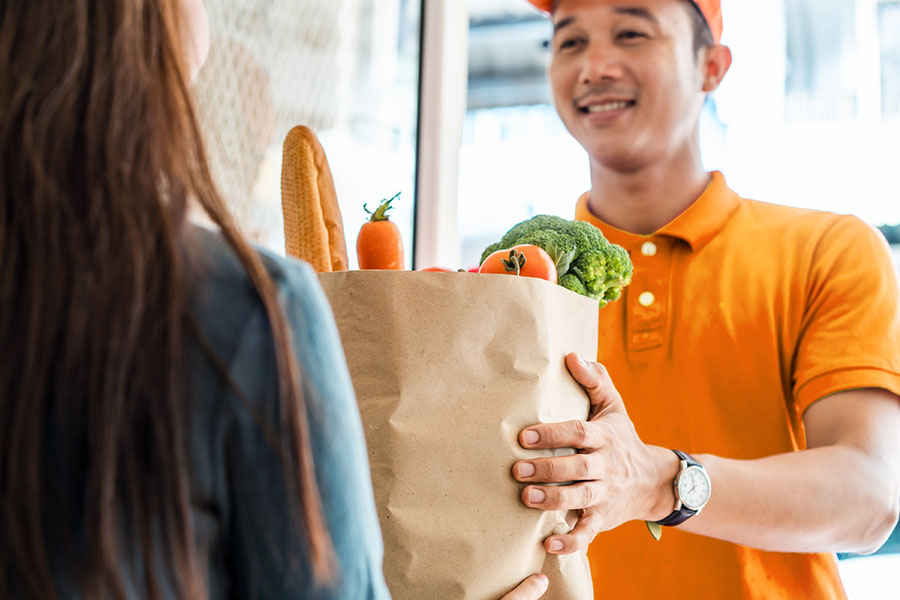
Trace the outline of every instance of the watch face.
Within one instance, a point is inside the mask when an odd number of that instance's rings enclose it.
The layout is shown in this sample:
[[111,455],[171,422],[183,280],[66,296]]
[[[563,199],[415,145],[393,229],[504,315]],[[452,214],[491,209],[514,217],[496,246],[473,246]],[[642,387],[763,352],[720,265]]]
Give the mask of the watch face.
[[693,510],[697,510],[703,507],[710,497],[710,481],[706,472],[702,469],[695,466],[691,466],[684,471],[679,479],[678,486],[679,495],[682,502],[686,507]]

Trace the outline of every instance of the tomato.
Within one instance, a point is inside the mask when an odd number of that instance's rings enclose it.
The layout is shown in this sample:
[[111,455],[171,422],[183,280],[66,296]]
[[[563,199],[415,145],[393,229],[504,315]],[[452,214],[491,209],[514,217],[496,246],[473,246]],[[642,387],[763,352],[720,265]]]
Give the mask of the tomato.
[[557,272],[555,264],[547,252],[537,246],[528,244],[516,245],[511,249],[498,250],[487,257],[479,269],[479,273],[488,273],[518,275],[543,279],[555,284],[557,283]]
[[418,269],[416,271],[425,272],[457,272],[453,269],[436,266],[427,267]]

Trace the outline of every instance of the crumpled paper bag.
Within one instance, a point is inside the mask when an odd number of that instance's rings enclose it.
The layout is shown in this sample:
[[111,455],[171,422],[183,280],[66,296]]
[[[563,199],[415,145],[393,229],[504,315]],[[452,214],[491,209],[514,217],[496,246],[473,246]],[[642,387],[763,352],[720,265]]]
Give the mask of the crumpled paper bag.
[[568,531],[576,515],[525,508],[519,497],[524,486],[513,479],[510,468],[518,460],[552,455],[550,451],[524,450],[517,441],[519,431],[530,424],[588,418],[589,402],[586,393],[573,379],[564,364],[565,353],[574,351],[585,357],[596,355],[598,303],[545,281],[504,275],[431,272],[355,271],[320,274],[320,281],[330,301],[341,336],[366,435],[376,503],[385,544],[384,573],[394,599],[497,600],[530,574],[543,571],[551,579],[547,599],[590,600],[593,596],[586,552],[560,557],[547,554],[541,543],[550,534]]

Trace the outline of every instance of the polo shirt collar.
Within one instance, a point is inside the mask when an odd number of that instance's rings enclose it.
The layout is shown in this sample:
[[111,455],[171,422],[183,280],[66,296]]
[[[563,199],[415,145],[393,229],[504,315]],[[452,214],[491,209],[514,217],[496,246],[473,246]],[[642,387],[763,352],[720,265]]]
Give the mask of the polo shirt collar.
[[706,189],[687,209],[655,233],[648,236],[628,232],[609,225],[591,213],[588,206],[589,193],[585,193],[578,201],[576,208],[576,219],[591,223],[598,227],[611,242],[629,249],[639,242],[654,236],[664,236],[684,240],[694,252],[700,250],[715,237],[738,207],[740,202],[740,197],[728,188],[723,174],[717,171],[712,173]]

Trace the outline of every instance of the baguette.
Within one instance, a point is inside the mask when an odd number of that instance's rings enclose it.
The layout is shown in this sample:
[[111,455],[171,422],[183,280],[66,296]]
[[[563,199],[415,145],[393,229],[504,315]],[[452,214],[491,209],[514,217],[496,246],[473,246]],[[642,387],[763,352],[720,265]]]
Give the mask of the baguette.
[[308,262],[317,273],[348,270],[348,262],[342,220],[332,176],[324,150],[314,132],[306,126],[296,126],[287,134],[283,146],[283,157],[281,183],[286,253],[291,256]]

